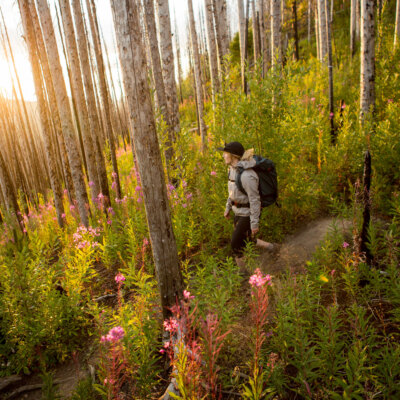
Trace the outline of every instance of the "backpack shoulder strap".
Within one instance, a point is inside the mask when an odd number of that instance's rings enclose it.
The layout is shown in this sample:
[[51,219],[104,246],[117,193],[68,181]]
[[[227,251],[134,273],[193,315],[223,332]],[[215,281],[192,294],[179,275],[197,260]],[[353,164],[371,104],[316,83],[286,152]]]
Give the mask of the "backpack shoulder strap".
[[244,188],[243,187],[241,180],[241,177],[244,171],[244,168],[240,167],[238,168],[238,172],[236,176],[236,180],[235,181],[236,185],[241,192],[247,195],[247,194]]

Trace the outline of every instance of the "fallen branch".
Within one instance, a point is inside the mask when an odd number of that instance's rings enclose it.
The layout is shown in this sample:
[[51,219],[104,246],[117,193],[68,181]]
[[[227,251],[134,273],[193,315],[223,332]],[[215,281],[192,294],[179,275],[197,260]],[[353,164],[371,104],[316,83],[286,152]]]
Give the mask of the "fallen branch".
[[4,390],[4,389],[10,385],[18,382],[23,379],[20,376],[16,375],[13,375],[3,378],[0,379],[0,391]]

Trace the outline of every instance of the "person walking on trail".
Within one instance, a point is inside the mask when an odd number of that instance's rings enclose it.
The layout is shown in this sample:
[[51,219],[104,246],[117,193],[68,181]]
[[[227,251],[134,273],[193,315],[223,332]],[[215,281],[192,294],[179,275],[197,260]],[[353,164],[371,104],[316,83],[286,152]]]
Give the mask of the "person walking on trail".
[[[257,164],[253,157],[253,149],[245,151],[241,143],[237,142],[230,142],[222,148],[218,148],[219,151],[223,151],[223,156],[225,163],[229,166],[228,177],[228,197],[224,214],[225,218],[229,219],[231,210],[234,212],[234,230],[231,240],[231,245],[237,265],[243,270],[245,266],[243,255],[243,251],[247,241],[251,240],[259,247],[265,250],[274,250],[274,245],[259,239],[254,239],[259,231],[259,224],[261,212],[261,202],[259,190],[259,178],[257,174],[252,168]],[[245,193],[240,190],[236,183],[237,174],[239,173],[239,168],[244,168],[241,177],[241,182]]]

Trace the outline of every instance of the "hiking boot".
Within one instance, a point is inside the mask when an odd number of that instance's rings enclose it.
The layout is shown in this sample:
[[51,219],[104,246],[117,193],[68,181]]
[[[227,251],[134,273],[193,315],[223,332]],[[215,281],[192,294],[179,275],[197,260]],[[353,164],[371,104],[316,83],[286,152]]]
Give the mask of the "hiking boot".
[[273,243],[271,243],[261,240],[262,239],[257,239],[256,244],[256,246],[264,250],[269,251],[273,251],[275,247]]

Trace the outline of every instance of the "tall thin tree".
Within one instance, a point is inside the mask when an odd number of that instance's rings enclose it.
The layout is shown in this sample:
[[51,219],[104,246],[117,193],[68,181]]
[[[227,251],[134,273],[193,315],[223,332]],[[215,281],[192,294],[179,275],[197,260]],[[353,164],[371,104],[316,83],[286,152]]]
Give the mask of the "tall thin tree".
[[397,0],[396,3],[396,17],[395,24],[394,43],[394,48],[396,48],[397,42],[400,38],[399,39],[400,33],[400,0]]
[[63,133],[65,139],[68,155],[78,206],[81,221],[85,226],[89,226],[88,209],[88,198],[82,170],[81,162],[76,142],[72,117],[68,96],[62,70],[51,16],[47,0],[37,0],[38,13],[40,19],[47,51],[48,57],[51,61],[50,66],[51,77],[46,77],[51,79],[54,86],[58,108],[59,110]]
[[276,68],[282,61],[281,33],[281,0],[270,0],[271,10],[271,55],[272,67]]
[[170,313],[170,309],[182,296],[183,284],[180,270],[176,243],[173,231],[164,176],[158,142],[154,115],[152,107],[150,91],[148,87],[146,61],[144,52],[136,2],[132,0],[112,0],[112,6],[123,76],[125,91],[128,101],[132,123],[137,126],[134,137],[134,146],[142,184],[147,218],[160,295],[163,314],[166,318]]

